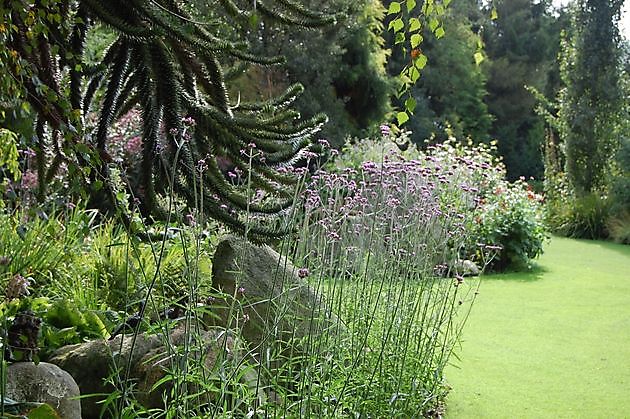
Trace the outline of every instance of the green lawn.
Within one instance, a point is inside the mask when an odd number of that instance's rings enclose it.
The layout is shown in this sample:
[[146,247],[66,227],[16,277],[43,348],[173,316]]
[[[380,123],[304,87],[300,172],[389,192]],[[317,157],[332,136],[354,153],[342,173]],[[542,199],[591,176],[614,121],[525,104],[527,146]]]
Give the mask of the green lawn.
[[479,295],[464,331],[459,357],[446,371],[447,380],[452,387],[447,403],[447,418],[630,418],[630,247],[602,242],[553,238],[533,272],[483,277]]

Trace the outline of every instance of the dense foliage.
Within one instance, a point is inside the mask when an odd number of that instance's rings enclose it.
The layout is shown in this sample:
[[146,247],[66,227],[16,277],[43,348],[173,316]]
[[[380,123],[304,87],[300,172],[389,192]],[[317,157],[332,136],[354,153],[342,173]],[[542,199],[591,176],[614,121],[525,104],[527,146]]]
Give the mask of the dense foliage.
[[559,16],[555,17],[548,1],[535,2],[528,0],[507,0],[495,2],[499,18],[492,21],[484,27],[483,37],[488,58],[487,71],[488,108],[494,119],[490,133],[492,137],[498,140],[498,149],[504,160],[510,180],[516,180],[519,176],[543,178],[543,166],[542,149],[545,125],[544,118],[535,113],[536,98],[527,90],[533,87],[548,97],[553,97],[559,89],[559,80],[557,58],[559,49],[560,31],[566,24],[565,12],[561,11]]
[[[427,58],[427,66],[422,70],[422,75],[410,91],[416,103],[414,116],[404,127],[412,131],[412,141],[421,147],[425,140],[432,137],[439,142],[444,141],[448,136],[447,129],[452,130],[459,138],[470,137],[477,142],[488,141],[492,118],[485,103],[486,89],[486,77],[482,67],[474,60],[475,54],[480,54],[476,60],[481,60],[483,56],[479,51],[481,43],[473,5],[469,2],[461,1],[450,6],[443,19],[445,34],[439,39],[432,38],[429,24],[424,30],[422,49]],[[394,45],[392,58],[388,64],[390,71],[395,73],[405,65],[407,59]]]
[[[578,0],[570,12],[554,11],[548,0],[449,1],[308,0],[130,1],[14,0],[0,4],[0,287],[0,340],[4,353],[0,376],[8,363],[48,358],[61,345],[105,340],[120,332],[159,339],[166,353],[150,367],[159,375],[157,403],[149,409],[135,380],[113,364],[100,408],[111,417],[341,417],[441,417],[449,387],[443,372],[457,346],[480,280],[472,277],[486,271],[529,270],[543,251],[548,225],[554,233],[630,242],[630,49],[619,41],[617,26],[621,1]],[[276,268],[258,283],[249,282],[255,269],[268,263]],[[246,237],[221,241],[231,229]],[[14,331],[25,323],[31,328],[28,337]],[[184,343],[174,344],[174,328]],[[539,188],[544,165],[544,196]],[[240,245],[221,248],[229,240]]]
[[597,1],[582,0],[577,2],[573,17],[570,39],[565,42],[562,73],[565,86],[561,97],[560,117],[562,128],[560,133],[565,145],[566,161],[566,174],[572,191],[579,197],[600,191],[605,187],[611,168],[612,158],[619,146],[618,127],[622,101],[619,79],[619,31],[616,23],[619,19],[622,1],[601,2]]
[[617,28],[621,2],[602,3],[581,1],[572,10],[572,25],[563,42],[560,60],[561,79],[564,85],[556,104],[550,104],[540,97],[549,126],[546,148],[545,186],[548,223],[555,232],[573,237],[594,238],[612,237],[623,242],[628,230],[628,205],[620,188],[624,182],[625,174],[623,151],[628,132],[627,123],[622,116],[627,106],[627,87],[623,83],[619,32]]
[[[287,58],[285,65],[272,67],[250,67],[230,84],[230,90],[244,100],[263,99],[281,93],[292,83],[300,83],[309,87],[295,100],[295,108],[307,118],[322,112],[330,118],[318,136],[325,138],[335,147],[339,147],[347,135],[360,136],[383,120],[388,109],[392,82],[383,69],[388,50],[383,49],[381,36],[384,10],[379,1],[357,1],[335,0],[333,1],[303,3],[313,9],[342,11],[344,15],[334,24],[306,30],[299,26],[288,26],[278,22],[268,21],[244,28],[244,35],[249,40],[255,53],[262,56],[282,55]],[[206,7],[200,10],[200,15],[211,13]]]
[[[302,90],[302,86],[292,86],[282,95],[264,102],[242,103],[231,101],[225,84],[226,70],[237,62],[273,65],[284,60],[280,57],[257,56],[247,52],[241,40],[221,32],[223,26],[197,22],[174,2],[137,2],[130,7],[123,3],[73,2],[57,0],[43,4],[14,2],[2,7],[3,98],[10,110],[32,109],[34,136],[24,141],[35,153],[33,169],[37,176],[37,196],[41,202],[47,194],[47,184],[67,166],[67,178],[89,194],[93,205],[103,208],[120,200],[120,186],[113,185],[108,135],[111,125],[135,105],[142,111],[142,143],[138,177],[122,180],[122,189],[136,199],[143,214],[165,219],[170,213],[157,196],[173,192],[190,207],[244,232],[243,211],[247,210],[263,214],[274,214],[290,205],[288,188],[297,180],[277,172],[277,168],[295,162],[310,145],[310,136],[320,128],[325,119],[321,114],[297,123],[298,113],[287,108]],[[316,26],[334,21],[334,16],[309,11],[294,2],[283,1],[279,10],[262,2],[254,11],[270,18],[305,26]],[[85,41],[95,24],[105,23],[115,34],[103,57],[93,64],[87,63]],[[282,233],[272,226],[248,225],[252,238],[272,237]],[[248,190],[252,185],[265,191],[269,195],[264,204],[247,205]],[[247,24],[247,12],[226,1],[226,12],[236,24]],[[226,172],[236,169],[242,172],[249,164],[248,182],[234,183]],[[92,111],[99,115],[92,124],[88,117]],[[203,193],[208,199],[197,201],[197,192]],[[260,152],[244,156],[254,147]]]
[[[493,270],[519,269],[530,267],[533,260],[542,253],[544,242],[547,236],[543,220],[542,199],[523,178],[511,183],[507,181],[505,167],[496,156],[496,145],[474,145],[470,142],[462,143],[452,137],[446,142],[428,147],[426,151],[419,151],[413,146],[401,153],[396,144],[404,140],[389,133],[385,142],[365,141],[355,145],[349,144],[332,166],[335,171],[360,170],[364,165],[362,157],[375,159],[378,164],[385,155],[384,167],[400,165],[398,171],[412,173],[420,179],[413,182],[425,182],[430,193],[440,204],[439,211],[449,214],[458,208],[466,233],[467,241],[462,244],[448,242],[437,245],[450,255],[452,266],[457,259],[470,259]],[[397,206],[415,205],[423,202],[417,195],[424,196],[425,190],[414,192],[411,197],[396,197]],[[389,173],[386,178],[395,177]],[[387,163],[399,161],[403,163]]]

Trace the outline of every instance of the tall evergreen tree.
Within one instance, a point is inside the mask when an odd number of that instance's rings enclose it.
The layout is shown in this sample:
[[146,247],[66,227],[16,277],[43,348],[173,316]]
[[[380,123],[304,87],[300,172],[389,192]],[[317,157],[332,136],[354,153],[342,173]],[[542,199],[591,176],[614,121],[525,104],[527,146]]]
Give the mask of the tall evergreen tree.
[[[94,196],[105,190],[104,198],[115,201],[108,160],[108,130],[118,116],[135,106],[142,108],[142,126],[141,178],[126,185],[140,201],[144,215],[163,216],[165,212],[156,196],[171,189],[191,207],[198,206],[197,196],[203,192],[203,211],[238,231],[248,231],[252,238],[262,240],[280,235],[283,231],[271,225],[246,225],[244,213],[275,214],[291,204],[291,187],[297,179],[281,170],[301,157],[310,145],[310,138],[326,120],[321,114],[299,123],[297,113],[288,108],[302,90],[300,85],[292,86],[281,96],[261,103],[239,103],[230,99],[225,85],[230,66],[241,62],[269,65],[284,62],[281,56],[270,57],[251,54],[241,39],[226,37],[225,27],[229,24],[250,25],[252,3],[222,0],[223,11],[210,21],[198,22],[178,1],[164,0],[143,1],[50,0],[2,3],[1,55],[17,89],[36,114],[35,127],[40,196],[45,196],[46,182],[58,172],[61,163],[68,164],[71,178],[79,178]],[[289,24],[317,26],[333,22],[336,16],[310,11],[292,0],[255,1],[255,14]],[[97,65],[88,65],[84,56],[85,39],[92,26],[98,23],[107,24],[117,35]],[[226,164],[247,174],[252,184],[244,186],[232,181],[221,166]],[[252,188],[263,189],[269,198],[263,204],[250,203],[249,194]],[[91,112],[99,112],[98,122],[92,129],[84,118]],[[197,123],[189,139],[185,134],[191,132],[184,123],[190,117]],[[254,149],[249,158],[242,155]]]
[[565,87],[560,100],[560,117],[562,124],[561,136],[565,146],[567,176],[574,193],[579,197],[600,190],[605,186],[614,155],[619,143],[618,132],[619,115],[622,107],[622,101],[619,77],[620,52],[619,47],[620,37],[618,27],[623,0],[602,1],[598,0],[579,0],[575,6],[569,41],[565,43],[562,73]]
[[487,103],[494,120],[490,135],[497,139],[499,152],[504,158],[509,177],[513,179],[523,176],[542,177],[543,171],[542,154],[542,146],[544,135],[544,119],[535,112],[536,100],[526,87],[532,87],[549,97],[554,97],[559,87],[558,82],[556,60],[558,50],[560,29],[562,21],[552,15],[550,1],[518,0],[500,0],[493,3],[497,9],[499,18],[490,22],[486,22],[484,33],[485,48],[489,58],[487,87],[488,91]]

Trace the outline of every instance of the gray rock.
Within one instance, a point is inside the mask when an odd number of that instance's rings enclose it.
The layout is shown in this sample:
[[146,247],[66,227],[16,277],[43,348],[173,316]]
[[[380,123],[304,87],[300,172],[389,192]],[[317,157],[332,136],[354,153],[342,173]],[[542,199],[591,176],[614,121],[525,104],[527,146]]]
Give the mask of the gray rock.
[[454,263],[452,270],[454,274],[465,276],[477,276],[480,274],[480,270],[478,266],[473,262],[469,260],[459,260]]
[[108,394],[114,391],[114,387],[110,384],[106,384],[104,380],[111,375],[116,366],[123,375],[131,355],[131,365],[136,366],[144,355],[162,344],[160,339],[156,336],[148,336],[141,334],[136,340],[135,348],[131,354],[132,335],[120,335],[110,341],[100,339],[81,344],[69,345],[58,349],[48,361],[67,371],[74,379],[78,385],[83,396],[94,395],[96,396],[81,398],[81,406],[84,419],[98,418],[103,405],[97,403],[105,398],[104,394]]
[[326,305],[326,301],[303,279],[299,277],[297,268],[287,259],[268,246],[256,246],[238,237],[230,236],[221,241],[217,247],[213,260],[213,287],[228,296],[225,300],[221,302],[222,306],[213,307],[213,313],[218,315],[217,323],[228,329],[238,328],[246,342],[250,343],[252,352],[259,361],[267,363],[270,359],[263,359],[267,353],[274,353],[274,349],[282,349],[299,350],[301,340],[307,337],[326,333],[337,334],[344,329],[339,320]]
[[[168,372],[186,367],[189,374],[195,373],[210,379],[217,379],[217,371],[222,370],[226,363],[244,371],[238,374],[242,382],[254,391],[259,387],[251,388],[252,376],[247,374],[252,369],[242,360],[240,348],[243,344],[233,333],[217,327],[197,332],[186,330],[184,322],[169,332],[167,347],[165,338],[143,334],[138,335],[133,353],[131,353],[132,335],[120,335],[110,341],[97,340],[81,344],[65,346],[54,353],[50,361],[66,369],[75,379],[83,395],[94,394],[94,397],[82,398],[83,419],[98,419],[103,408],[102,401],[114,391],[114,387],[104,381],[118,368],[120,377],[124,377],[129,360],[131,359],[129,378],[133,384],[133,391],[135,399],[146,408],[162,408],[173,387],[168,380],[158,385]],[[215,394],[203,394],[193,381],[186,384],[188,394],[198,394],[197,402],[204,403],[212,402]],[[263,392],[259,390],[257,396],[261,404],[266,399]],[[181,349],[186,344],[187,352]],[[257,382],[257,374],[252,381]],[[191,358],[197,362],[190,363]]]
[[9,365],[7,369],[6,397],[22,402],[37,402],[46,403],[53,407],[60,417],[66,419],[81,419],[81,404],[78,398],[80,394],[79,387],[71,375],[56,365],[42,362],[36,365],[30,362],[20,362]]

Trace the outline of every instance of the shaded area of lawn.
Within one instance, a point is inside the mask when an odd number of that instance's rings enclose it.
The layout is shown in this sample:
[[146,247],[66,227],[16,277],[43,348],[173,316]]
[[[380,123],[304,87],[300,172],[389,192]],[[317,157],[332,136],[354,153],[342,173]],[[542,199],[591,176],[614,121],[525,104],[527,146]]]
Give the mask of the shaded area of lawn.
[[562,417],[605,418],[630,416],[630,247],[601,242],[553,238],[535,269],[528,273],[512,273],[485,277],[464,333],[458,360],[454,358],[445,375],[453,389],[447,402],[447,418],[519,418]]

